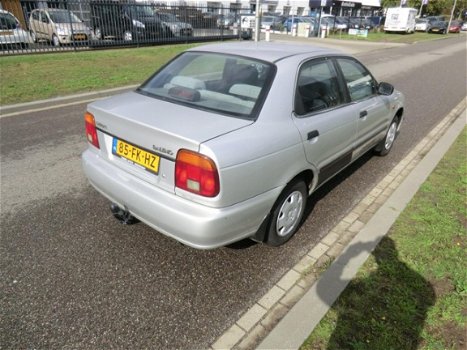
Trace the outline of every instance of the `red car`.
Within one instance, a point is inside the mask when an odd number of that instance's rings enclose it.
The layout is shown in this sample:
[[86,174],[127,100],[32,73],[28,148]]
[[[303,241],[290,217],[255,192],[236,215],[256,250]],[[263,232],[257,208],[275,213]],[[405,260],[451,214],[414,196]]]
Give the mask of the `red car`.
[[452,21],[450,26],[449,29],[449,33],[460,33],[461,29],[463,23],[460,21]]

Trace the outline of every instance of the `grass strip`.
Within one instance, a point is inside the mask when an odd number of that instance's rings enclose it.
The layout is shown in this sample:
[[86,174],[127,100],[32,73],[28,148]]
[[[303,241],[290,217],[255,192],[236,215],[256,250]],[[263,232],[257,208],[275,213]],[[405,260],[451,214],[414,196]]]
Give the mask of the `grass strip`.
[[302,346],[300,350],[331,349],[377,350],[404,349],[465,349],[466,340],[467,294],[466,246],[467,216],[466,202],[467,194],[467,128],[462,133],[395,223],[388,234],[380,243],[371,256]]
[[0,105],[14,104],[67,95],[75,93],[93,91],[141,83],[160,67],[173,57],[186,49],[196,46],[198,44],[182,44],[176,45],[121,49],[75,52],[40,54],[0,57],[0,75],[2,82],[0,86]]
[[456,35],[460,35],[457,33],[453,33],[446,35],[429,33],[421,32],[417,32],[409,34],[394,33],[376,32],[369,32],[367,37],[352,35],[345,33],[335,32],[337,33],[330,34],[329,38],[344,40],[352,40],[373,42],[400,43],[412,44],[417,42],[442,39]]

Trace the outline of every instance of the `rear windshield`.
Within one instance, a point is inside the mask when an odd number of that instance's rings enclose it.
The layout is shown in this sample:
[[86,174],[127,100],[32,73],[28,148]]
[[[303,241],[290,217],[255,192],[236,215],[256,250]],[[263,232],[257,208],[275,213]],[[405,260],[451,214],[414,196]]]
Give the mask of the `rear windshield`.
[[254,120],[268,90],[274,74],[275,68],[272,64],[239,56],[200,52],[186,52],[173,60],[139,88],[138,92],[175,103],[183,104],[195,108],[199,108],[231,116]]

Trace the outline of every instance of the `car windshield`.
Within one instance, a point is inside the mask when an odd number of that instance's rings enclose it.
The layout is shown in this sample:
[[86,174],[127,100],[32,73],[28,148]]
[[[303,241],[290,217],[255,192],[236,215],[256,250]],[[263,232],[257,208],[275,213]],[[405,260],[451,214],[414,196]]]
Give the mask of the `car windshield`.
[[178,18],[174,15],[169,13],[160,13],[158,14],[161,20],[165,22],[179,22]]
[[130,11],[133,18],[148,17],[152,17],[155,15],[151,6],[137,5],[130,7]]
[[275,69],[272,64],[238,56],[194,51],[184,53],[176,58],[152,77],[137,90],[141,93],[175,103],[236,117],[254,120],[272,80]]
[[3,30],[16,29],[17,25],[17,23],[15,19],[11,14],[7,13],[0,13],[0,30]]
[[53,11],[49,12],[49,15],[51,19],[54,23],[80,23],[81,21],[73,12],[65,10],[61,11]]

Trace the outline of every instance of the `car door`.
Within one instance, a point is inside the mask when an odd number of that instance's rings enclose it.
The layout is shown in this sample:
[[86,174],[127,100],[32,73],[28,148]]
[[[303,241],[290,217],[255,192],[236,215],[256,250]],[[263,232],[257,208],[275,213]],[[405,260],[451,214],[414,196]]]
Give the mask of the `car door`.
[[348,97],[356,111],[357,117],[357,130],[356,147],[353,158],[357,158],[379,141],[384,134],[390,121],[389,105],[383,96],[378,95],[377,90],[377,83],[371,74],[361,63],[354,59],[349,57],[337,58],[336,61],[341,72],[347,89]]
[[324,182],[344,167],[350,163],[357,132],[357,117],[353,105],[346,102],[342,85],[339,81],[337,71],[331,59],[321,58],[307,61],[300,66],[297,79],[295,96],[294,121],[300,133],[307,159],[319,172],[319,184]]

